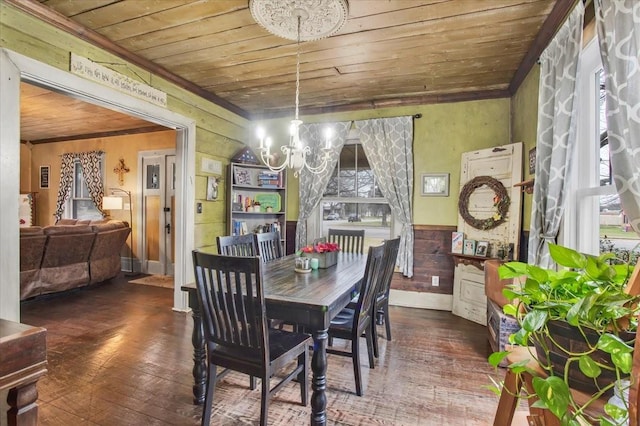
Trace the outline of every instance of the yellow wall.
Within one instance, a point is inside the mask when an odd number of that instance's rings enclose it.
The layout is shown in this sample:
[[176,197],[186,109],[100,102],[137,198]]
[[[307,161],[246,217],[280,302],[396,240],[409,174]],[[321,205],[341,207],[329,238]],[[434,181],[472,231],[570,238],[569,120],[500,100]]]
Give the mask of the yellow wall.
[[[520,141],[524,143],[523,150],[524,155],[523,168],[523,179],[526,180],[534,178],[529,172],[529,151],[536,146],[538,97],[539,70],[539,66],[535,65],[531,72],[529,73],[516,93],[512,98],[512,111],[513,109],[512,123],[513,141],[518,142]],[[532,199],[532,195],[524,193],[523,202],[523,220],[522,231],[528,231],[530,226]]]
[[31,181],[31,144],[21,144],[20,147],[20,192],[25,193],[38,190],[33,188]]
[[[115,71],[167,93],[169,110],[195,120],[196,124],[196,154],[199,166],[202,157],[218,160],[226,164],[231,156],[243,146],[242,142],[245,134],[245,129],[249,124],[248,120],[179,87],[134,65],[129,63],[70,34],[60,30],[16,9],[0,0],[0,46],[11,50],[65,71],[69,71],[69,60],[71,52],[103,64],[116,63]],[[215,246],[215,236],[225,232],[225,215],[220,213],[221,202],[204,202],[202,214],[194,214],[195,227],[194,244],[196,248]],[[207,173],[202,172],[197,165],[195,185],[196,201],[204,198]],[[143,82],[140,76],[146,77]]]
[[[510,99],[500,99],[367,110],[336,114],[330,114],[302,117],[305,122],[319,122],[340,121],[422,114],[422,118],[414,120],[414,224],[457,225],[457,207],[460,177],[461,153],[510,143]],[[422,173],[450,173],[450,197],[421,197],[420,192],[420,179]],[[298,215],[298,181],[289,173],[288,183],[287,220],[296,220]],[[287,127],[289,118],[262,122],[268,133],[274,136],[274,140],[285,140]],[[253,148],[257,151],[257,139],[253,137]]]
[[[423,117],[415,121],[414,154],[414,223],[421,224],[456,226],[457,220],[457,196],[460,174],[460,155],[464,152],[522,140],[528,153],[535,125],[537,90],[536,74],[529,76],[513,100],[501,99],[379,109],[301,117],[305,122],[336,121],[407,115],[422,113]],[[199,248],[215,247],[215,236],[227,233],[225,211],[226,165],[233,154],[242,148],[244,141],[257,153],[257,141],[253,133],[253,126],[249,121],[153,75],[146,82],[168,94],[168,109],[196,120],[196,203],[203,202],[203,214],[195,214],[195,246]],[[23,13],[4,3],[0,3],[0,45],[58,68],[68,71],[70,51],[101,63],[117,63],[125,65],[117,67],[117,71],[137,80],[149,73],[83,41]],[[420,184],[421,173],[450,173],[450,197],[420,197]],[[199,169],[203,157],[221,161],[223,166],[220,196],[217,201],[205,201],[207,174]],[[287,220],[296,220],[298,208],[298,181],[289,175],[288,183]],[[266,121],[267,130],[279,140],[286,136],[289,118]],[[525,197],[525,212],[530,210],[530,202]],[[530,217],[526,212],[525,221]]]
[[[174,130],[142,134],[117,136],[106,138],[99,138],[31,145],[30,156],[31,181],[33,184],[30,191],[37,192],[36,198],[37,212],[36,225],[43,226],[52,225],[55,221],[54,217],[61,170],[60,155],[64,153],[81,152],[96,150],[104,150],[105,188],[117,187],[132,192],[133,211],[139,211],[140,206],[136,204],[137,183],[138,175],[138,152],[148,150],[175,149],[176,134]],[[50,189],[39,189],[39,174],[40,166],[50,166]],[[131,170],[124,175],[123,185],[119,184],[118,175],[112,171],[119,163],[120,158],[124,159],[125,165]],[[128,221],[130,220],[128,211],[108,211],[111,218]],[[135,231],[139,229],[133,217],[133,246],[136,247],[137,236]],[[21,167],[25,167],[25,162],[21,158]],[[21,189],[25,186],[21,183]]]

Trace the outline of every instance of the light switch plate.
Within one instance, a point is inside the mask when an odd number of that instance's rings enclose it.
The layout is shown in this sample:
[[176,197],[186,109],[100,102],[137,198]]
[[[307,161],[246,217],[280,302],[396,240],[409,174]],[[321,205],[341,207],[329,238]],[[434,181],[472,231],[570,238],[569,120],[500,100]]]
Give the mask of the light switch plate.
[[222,170],[222,165],[220,161],[215,160],[206,158],[202,158],[201,163],[201,171],[204,172],[214,174],[221,174]]

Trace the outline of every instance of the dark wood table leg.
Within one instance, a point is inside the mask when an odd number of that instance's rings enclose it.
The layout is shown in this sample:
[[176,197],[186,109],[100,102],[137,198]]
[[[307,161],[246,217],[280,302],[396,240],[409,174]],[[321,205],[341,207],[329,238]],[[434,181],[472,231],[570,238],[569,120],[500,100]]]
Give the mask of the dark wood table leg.
[[10,389],[7,398],[7,402],[10,408],[7,413],[8,426],[36,426],[38,423],[38,408],[37,404],[38,394],[35,381],[16,387]]
[[312,387],[311,408],[312,406],[311,421],[311,425],[326,425],[326,404],[327,406],[326,389],[327,355],[326,351],[328,335],[328,329],[324,329],[313,332],[314,347],[311,365],[312,371]]
[[206,381],[207,370],[206,361],[206,354],[202,318],[197,298],[197,294],[195,292],[189,292],[189,305],[192,310],[193,323],[194,323],[192,335],[192,344],[194,348],[194,354],[193,356],[194,364],[192,372],[194,378],[193,393],[194,397],[193,402],[197,405],[202,405],[205,399]]

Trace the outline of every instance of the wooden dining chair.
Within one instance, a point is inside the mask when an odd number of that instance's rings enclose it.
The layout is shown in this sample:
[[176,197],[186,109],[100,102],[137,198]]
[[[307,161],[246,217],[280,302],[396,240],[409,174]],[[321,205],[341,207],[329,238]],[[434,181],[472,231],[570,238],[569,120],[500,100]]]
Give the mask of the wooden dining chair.
[[261,257],[263,262],[268,262],[280,258],[284,256],[280,234],[277,230],[273,232],[255,234],[258,251],[258,253]]
[[258,249],[255,234],[251,233],[252,234],[247,234],[235,236],[218,236],[216,239],[218,253],[222,255],[233,256],[258,256]]
[[370,369],[374,368],[372,322],[374,302],[377,288],[380,282],[384,268],[384,245],[370,247],[364,274],[361,284],[358,300],[353,309],[345,308],[332,320],[328,331],[330,344],[333,344],[334,339],[343,339],[351,341],[351,347],[349,351],[328,347],[326,353],[351,357],[353,364],[356,388],[356,395],[363,396],[359,350],[359,342],[361,337],[365,337],[366,342]]
[[[202,420],[201,425],[209,425],[218,367],[235,371],[261,378],[262,382],[260,425],[267,425],[269,402],[273,395],[284,385],[294,378],[299,381],[302,405],[306,406],[308,402],[308,381],[309,371],[308,348],[312,341],[309,335],[267,327],[266,312],[262,274],[262,262],[258,256],[248,257],[222,256],[193,251],[193,260],[198,298],[202,314],[202,320],[207,353],[207,378]],[[270,384],[271,378],[286,367],[295,367],[273,388]],[[296,364],[290,364],[297,359]]]
[[336,229],[328,229],[328,242],[339,244],[341,251],[351,253],[355,253],[364,254],[364,244],[365,230]]
[[400,237],[384,241],[384,267],[380,283],[377,289],[373,310],[376,316],[372,320],[372,327],[374,355],[377,359],[379,355],[378,343],[377,325],[384,323],[386,331],[386,339],[391,342],[391,331],[389,313],[389,299],[390,287],[394,272],[400,243]]

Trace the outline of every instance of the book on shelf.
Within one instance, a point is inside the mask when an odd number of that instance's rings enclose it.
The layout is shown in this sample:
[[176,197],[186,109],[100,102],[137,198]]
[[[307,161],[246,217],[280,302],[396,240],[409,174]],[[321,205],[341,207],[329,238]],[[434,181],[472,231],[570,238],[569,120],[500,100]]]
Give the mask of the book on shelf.
[[233,220],[232,223],[232,235],[236,236],[248,234],[248,229],[247,224],[245,221]]

